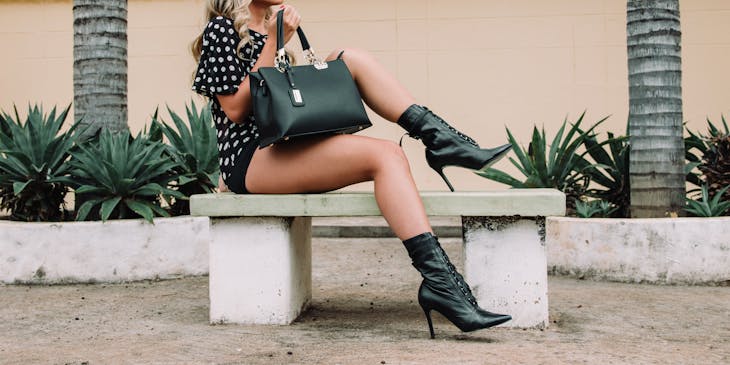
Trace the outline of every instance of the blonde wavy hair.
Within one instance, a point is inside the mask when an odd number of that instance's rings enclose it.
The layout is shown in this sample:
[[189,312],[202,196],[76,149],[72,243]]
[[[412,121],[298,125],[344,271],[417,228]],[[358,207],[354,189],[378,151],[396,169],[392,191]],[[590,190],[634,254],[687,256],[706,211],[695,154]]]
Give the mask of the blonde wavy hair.
[[[248,23],[251,17],[249,6],[253,0],[208,0],[206,7],[206,23],[219,16],[222,16],[233,20],[234,26],[238,33],[241,40],[236,48],[236,53],[239,58],[244,59],[240,51],[247,43],[251,44],[252,42],[248,27]],[[198,63],[201,55],[203,44],[203,32],[193,40],[191,47],[191,51],[196,63]],[[267,21],[272,13],[270,9],[266,15]]]

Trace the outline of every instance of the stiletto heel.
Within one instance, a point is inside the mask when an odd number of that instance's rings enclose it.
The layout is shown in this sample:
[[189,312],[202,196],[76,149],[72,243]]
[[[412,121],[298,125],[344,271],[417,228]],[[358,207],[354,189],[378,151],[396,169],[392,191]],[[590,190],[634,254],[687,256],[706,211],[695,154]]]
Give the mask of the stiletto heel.
[[443,168],[439,170],[437,170],[438,173],[447,185],[451,191],[452,192],[454,192],[455,191],[452,185],[448,179],[447,178],[443,171]]
[[[439,174],[452,192],[456,191],[455,190],[443,171],[446,166],[459,166],[454,163],[449,163],[439,156],[437,156],[433,151],[426,150],[425,154],[428,165]],[[492,154],[486,161],[482,161],[480,164],[473,167],[474,171],[484,171],[507,154],[511,148],[510,143],[491,150]]]
[[430,309],[422,308],[423,309],[426,316],[429,328],[431,339],[434,339],[435,337],[432,321],[431,314],[430,315],[431,310]]

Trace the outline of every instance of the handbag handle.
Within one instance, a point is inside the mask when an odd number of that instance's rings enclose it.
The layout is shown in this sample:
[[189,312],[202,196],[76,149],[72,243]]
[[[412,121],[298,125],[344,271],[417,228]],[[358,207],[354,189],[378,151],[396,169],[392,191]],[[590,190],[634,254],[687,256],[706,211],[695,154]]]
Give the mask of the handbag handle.
[[[285,51],[284,44],[283,15],[285,10],[281,10],[277,12],[277,54],[275,60],[275,68],[283,73],[290,67],[290,63]],[[304,56],[308,63],[313,65],[318,69],[322,69],[327,68],[327,64],[315,56],[314,52],[309,43],[304,32],[301,27],[297,27],[297,34],[303,49]]]

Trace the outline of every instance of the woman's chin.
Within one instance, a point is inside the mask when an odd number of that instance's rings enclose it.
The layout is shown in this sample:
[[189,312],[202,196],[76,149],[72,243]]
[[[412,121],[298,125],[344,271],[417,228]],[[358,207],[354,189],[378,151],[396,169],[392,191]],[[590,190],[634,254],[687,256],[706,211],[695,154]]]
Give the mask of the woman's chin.
[[282,5],[284,2],[284,0],[253,0],[252,3],[253,3],[260,6],[273,6]]

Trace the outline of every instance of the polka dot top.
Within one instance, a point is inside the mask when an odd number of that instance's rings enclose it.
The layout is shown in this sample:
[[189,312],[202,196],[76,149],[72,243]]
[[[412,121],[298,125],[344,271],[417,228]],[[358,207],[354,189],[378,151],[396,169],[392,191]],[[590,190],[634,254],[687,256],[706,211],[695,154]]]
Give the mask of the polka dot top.
[[249,29],[252,42],[241,47],[240,58],[235,54],[240,38],[234,27],[231,19],[219,16],[209,22],[204,31],[201,56],[192,89],[196,92],[210,98],[212,102],[211,110],[217,131],[217,136],[220,166],[222,176],[228,187],[232,185],[229,180],[235,168],[234,163],[239,164],[239,157],[243,155],[245,151],[252,151],[258,143],[258,134],[252,114],[242,123],[238,124],[234,123],[226,116],[215,95],[234,94],[238,89],[240,84],[248,74],[257,60],[265,42],[266,36]]

